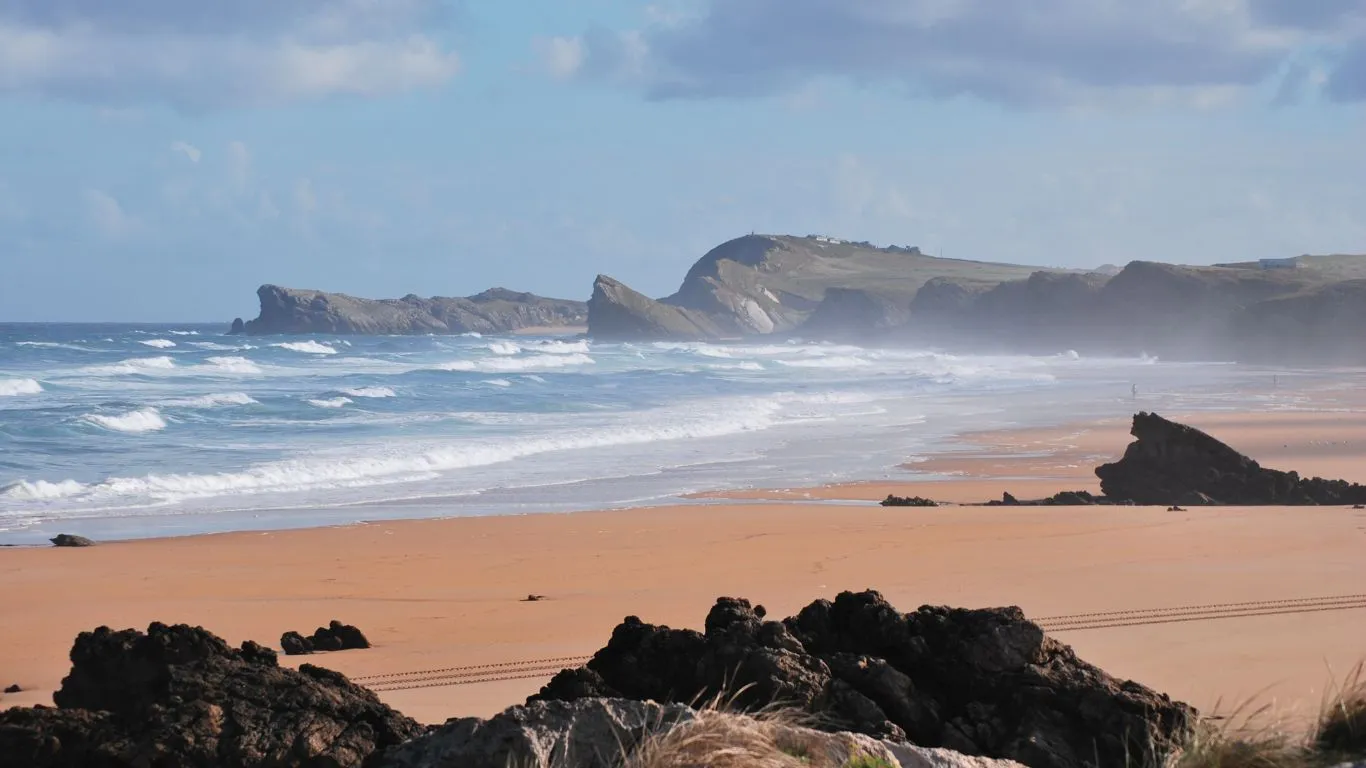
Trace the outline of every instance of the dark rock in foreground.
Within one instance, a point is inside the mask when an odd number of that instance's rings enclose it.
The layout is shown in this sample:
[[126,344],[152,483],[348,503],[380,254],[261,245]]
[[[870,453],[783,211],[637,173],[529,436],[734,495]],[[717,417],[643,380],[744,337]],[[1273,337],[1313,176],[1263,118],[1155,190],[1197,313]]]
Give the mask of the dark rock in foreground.
[[370,648],[371,644],[362,632],[354,626],[344,624],[334,619],[328,626],[317,628],[311,636],[305,637],[297,632],[286,632],[281,638],[281,646],[286,655],[302,655],[318,652],[324,652]]
[[939,507],[938,503],[930,499],[921,497],[901,497],[890,494],[879,504],[885,507]]
[[50,540],[55,547],[88,547],[96,545],[94,541],[82,536],[67,534],[59,534]]
[[840,594],[834,602],[817,601],[784,622],[765,621],[744,599],[721,598],[707,617],[705,633],[651,625],[631,616],[616,628],[609,643],[584,668],[562,671],[532,701],[622,698],[685,703],[727,691],[739,691],[740,706],[788,705],[821,715],[825,727],[989,757],[1013,759],[1035,768],[1075,768],[1148,763],[1192,726],[1195,710],[1131,681],[1120,681],[1077,658],[1069,647],[1048,637],[1017,608],[970,611],[928,606],[903,616],[875,592]]
[[1145,412],[1134,415],[1131,434],[1138,439],[1129,445],[1120,461],[1098,467],[1095,472],[1100,479],[1102,491],[1108,498],[1130,500],[1137,504],[1192,506],[1214,504],[1241,505],[1348,505],[1366,502],[1366,487],[1341,480],[1303,479],[1296,473],[1263,468],[1255,461],[1200,430]]
[[17,684],[13,684],[5,688],[3,692],[6,694],[10,694],[22,692],[22,687]]
[[137,768],[165,766],[179,768],[258,768],[292,766],[361,768],[375,751],[404,742],[426,731],[423,727],[381,703],[373,693],[350,682],[341,674],[305,664],[296,671],[278,666],[275,652],[248,641],[238,650],[202,628],[151,624],[146,634],[132,630],[114,631],[106,627],[79,635],[71,652],[72,669],[53,698],[59,708],[11,709],[0,714],[0,768]]

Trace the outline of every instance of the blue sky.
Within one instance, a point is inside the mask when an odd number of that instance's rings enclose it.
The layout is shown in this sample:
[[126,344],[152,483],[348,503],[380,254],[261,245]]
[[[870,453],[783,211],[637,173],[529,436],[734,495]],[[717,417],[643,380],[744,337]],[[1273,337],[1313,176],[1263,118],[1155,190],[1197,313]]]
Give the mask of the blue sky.
[[204,0],[8,0],[0,12],[0,320],[223,320],[255,314],[254,288],[264,281],[374,296],[471,294],[493,285],[585,299],[599,271],[654,295],[672,292],[690,264],[713,245],[749,231],[832,235],[924,247],[947,256],[1061,266],[1092,266],[1146,259],[1195,263],[1324,252],[1366,252],[1366,5],[1347,0],[695,0],[652,4],[611,0]]

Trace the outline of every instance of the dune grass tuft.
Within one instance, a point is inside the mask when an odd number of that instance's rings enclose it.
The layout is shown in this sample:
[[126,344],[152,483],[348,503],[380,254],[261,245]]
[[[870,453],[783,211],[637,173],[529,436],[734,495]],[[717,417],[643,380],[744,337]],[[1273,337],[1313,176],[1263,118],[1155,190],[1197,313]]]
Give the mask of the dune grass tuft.
[[1363,677],[1363,664],[1357,664],[1338,688],[1336,695],[1323,708],[1313,736],[1313,747],[1322,755],[1341,758],[1360,758],[1366,755],[1366,681]]

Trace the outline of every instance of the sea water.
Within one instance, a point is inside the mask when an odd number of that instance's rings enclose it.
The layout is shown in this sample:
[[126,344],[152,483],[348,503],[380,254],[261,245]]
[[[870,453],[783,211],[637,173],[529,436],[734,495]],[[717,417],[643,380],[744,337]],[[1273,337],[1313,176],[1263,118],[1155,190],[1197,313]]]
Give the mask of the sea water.
[[1128,414],[1136,405],[1193,408],[1226,405],[1228,392],[1270,375],[1236,366],[1084,357],[1071,353],[1046,357],[953,355],[934,351],[791,342],[753,344],[607,343],[583,339],[461,336],[351,337],[244,337],[223,335],[221,326],[0,325],[0,543],[36,543],[60,531],[119,538],[339,524],[388,518],[508,514],[665,503],[692,492],[742,487],[790,487],[911,475],[896,467],[966,431]]

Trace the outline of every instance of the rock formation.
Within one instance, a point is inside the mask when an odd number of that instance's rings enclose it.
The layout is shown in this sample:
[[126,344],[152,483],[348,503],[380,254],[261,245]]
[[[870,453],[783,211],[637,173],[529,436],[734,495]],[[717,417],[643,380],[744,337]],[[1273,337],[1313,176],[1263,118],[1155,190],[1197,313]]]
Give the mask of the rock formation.
[[274,768],[278,766],[327,766],[331,768],[361,768],[375,751],[401,743],[423,733],[426,729],[381,703],[372,692],[353,684],[338,673],[308,665],[292,670],[278,666],[274,652],[249,641],[236,650],[202,628],[154,624],[145,633],[101,628],[78,636],[71,652],[72,670],[53,697],[58,708],[13,709],[0,713],[0,768],[142,768],[146,766],[174,766],[178,768]]
[[[641,746],[659,757],[670,747],[693,758],[643,764],[709,766],[702,744],[724,745],[732,757],[726,765],[761,765],[776,768],[840,768],[859,756],[895,768],[1020,768],[1016,763],[971,757],[946,750],[927,749],[882,741],[858,734],[820,732],[772,720],[756,720],[746,716],[714,711],[697,712],[681,705],[614,699],[583,699],[572,702],[536,702],[512,708],[488,720],[473,718],[452,720],[431,733],[387,752],[376,768],[505,768],[509,766],[553,766],[557,768],[617,768],[622,765],[622,752],[639,754]],[[749,763],[736,758],[739,751],[748,750]],[[659,741],[661,734],[672,730],[672,736]]]
[[498,333],[530,327],[578,327],[587,323],[587,306],[582,302],[548,298],[496,288],[465,298],[422,298],[412,295],[396,300],[369,300],[342,294],[264,285],[257,292],[260,304],[260,316],[239,326],[234,322],[232,331],[256,335],[322,333],[353,334],[413,334]]
[[826,727],[976,755],[1012,759],[1036,768],[1072,768],[1149,763],[1155,751],[1171,745],[1193,724],[1194,710],[1135,683],[1117,680],[1076,657],[1069,647],[1047,637],[1016,608],[974,611],[927,607],[903,616],[875,592],[841,593],[834,602],[819,600],[783,622],[764,621],[764,610],[740,599],[722,598],[710,612],[703,633],[651,625],[631,616],[616,628],[609,643],[584,667],[559,673],[532,701],[608,698],[685,702],[736,690],[741,707],[782,703],[820,715]]
[[56,547],[87,547],[94,546],[95,542],[85,537],[69,534],[59,534],[49,540]]
[[284,633],[281,638],[281,647],[286,655],[301,655],[314,653],[371,648],[370,642],[357,627],[332,620],[327,627],[318,627],[309,638],[292,631]]
[[912,298],[925,282],[937,277],[979,279],[994,284],[1003,280],[1027,277],[1034,268],[933,258],[913,248],[882,248],[819,237],[747,235],[716,246],[691,267],[676,294],[657,301],[644,296],[608,277],[599,276],[589,308],[589,333],[596,337],[612,339],[629,338],[715,339],[786,333],[819,334],[819,339],[869,331],[867,323],[884,330],[901,326],[908,317]]
[[1280,505],[1353,504],[1366,503],[1366,487],[1341,480],[1303,479],[1296,473],[1263,468],[1255,461],[1199,430],[1145,412],[1134,415],[1131,431],[1136,440],[1128,446],[1122,459],[1095,469],[1106,498],[1148,505],[1174,505],[1191,506],[1213,504],[1250,505]]
[[890,493],[885,499],[880,502],[880,506],[889,507],[936,507],[940,505],[936,502],[927,498],[917,496],[913,497],[901,497]]

